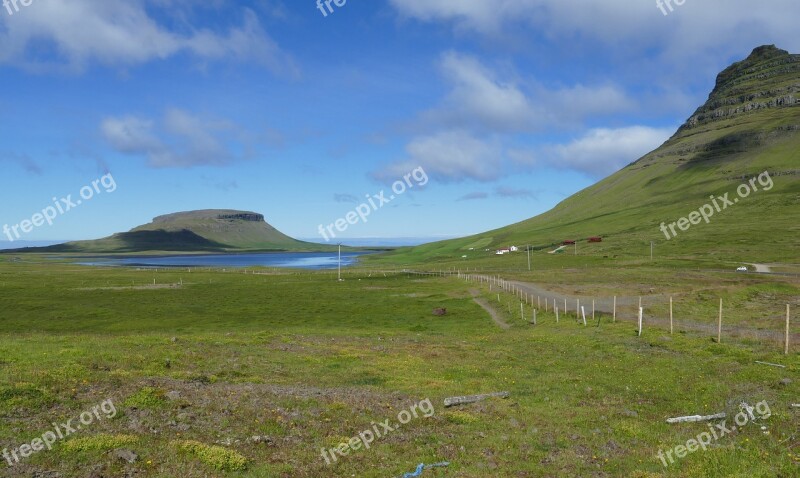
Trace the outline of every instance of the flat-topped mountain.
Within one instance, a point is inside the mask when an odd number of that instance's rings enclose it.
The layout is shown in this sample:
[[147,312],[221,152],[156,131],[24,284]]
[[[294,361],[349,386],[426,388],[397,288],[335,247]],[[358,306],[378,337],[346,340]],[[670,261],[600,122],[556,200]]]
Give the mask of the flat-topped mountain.
[[179,252],[232,252],[255,251],[322,251],[331,250],[332,246],[303,242],[287,236],[266,222],[264,216],[255,212],[232,210],[198,210],[158,216],[151,223],[139,226],[127,232],[119,233],[103,239],[88,241],[79,241],[43,248],[36,248],[36,252],[71,252],[112,253],[160,251]]
[[307,247],[311,244],[298,241],[282,233],[268,223],[263,215],[254,212],[233,210],[199,210],[175,213],[156,217],[151,223],[134,228],[129,233],[136,233],[165,231],[171,233],[189,231],[201,237],[215,246],[219,244],[223,247],[243,249],[293,249],[299,246]]

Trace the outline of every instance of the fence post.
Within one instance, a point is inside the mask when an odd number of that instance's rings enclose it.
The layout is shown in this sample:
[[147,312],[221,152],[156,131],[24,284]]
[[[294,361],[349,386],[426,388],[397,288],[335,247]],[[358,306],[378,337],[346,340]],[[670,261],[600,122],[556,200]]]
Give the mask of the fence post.
[[786,319],[785,342],[785,355],[789,355],[790,341],[790,304],[787,304],[786,309]]
[[615,324],[616,320],[616,296],[614,296],[613,303],[613,321]]
[[640,337],[642,333],[643,314],[643,310],[640,306],[638,316],[638,336]]
[[673,299],[671,295],[670,300],[669,312],[670,322],[670,333],[672,336],[673,332]]
[[717,343],[721,343],[722,318],[723,310],[723,300],[721,297],[720,299],[719,313],[718,322],[718,328]]

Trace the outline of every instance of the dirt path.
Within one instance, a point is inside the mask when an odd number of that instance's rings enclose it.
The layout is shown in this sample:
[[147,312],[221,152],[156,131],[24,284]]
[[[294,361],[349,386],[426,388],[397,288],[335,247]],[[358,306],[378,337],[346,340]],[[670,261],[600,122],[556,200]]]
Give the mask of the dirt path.
[[[576,304],[576,300],[580,300],[583,305],[590,307],[592,300],[595,300],[595,309],[599,312],[603,312],[611,314],[613,310],[613,298],[596,298],[581,296],[567,295],[550,291],[536,284],[517,281],[508,281],[508,283],[529,294],[535,298],[537,295],[541,300],[543,309],[544,305],[543,303],[546,299],[551,304],[555,301],[562,313],[564,309],[564,298],[568,299],[567,310],[574,312]],[[617,302],[617,308],[638,306],[638,298],[632,297],[618,297]],[[643,295],[642,299],[646,301],[664,298],[662,295]]]
[[500,314],[488,303],[485,299],[478,297],[479,291],[475,289],[470,289],[469,292],[473,296],[473,300],[485,310],[489,313],[492,319],[497,325],[503,329],[509,329],[510,325],[504,321]]

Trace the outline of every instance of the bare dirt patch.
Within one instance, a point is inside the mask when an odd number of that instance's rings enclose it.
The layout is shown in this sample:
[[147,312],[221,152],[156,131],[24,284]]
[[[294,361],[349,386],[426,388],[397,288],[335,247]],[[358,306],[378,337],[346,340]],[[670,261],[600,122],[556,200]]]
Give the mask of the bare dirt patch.
[[72,290],[86,291],[107,290],[145,290],[168,289],[178,289],[182,288],[182,284],[149,284],[151,285],[133,286],[127,286],[105,287],[95,287],[77,288]]

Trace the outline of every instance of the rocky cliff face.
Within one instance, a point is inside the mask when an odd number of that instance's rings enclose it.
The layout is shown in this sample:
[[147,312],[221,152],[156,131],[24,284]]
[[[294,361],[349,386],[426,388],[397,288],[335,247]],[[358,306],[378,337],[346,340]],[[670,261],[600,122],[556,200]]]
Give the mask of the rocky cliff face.
[[748,58],[729,67],[718,75],[715,87],[706,103],[698,109],[680,129],[679,133],[720,120],[733,118],[759,110],[800,106],[800,55],[794,55],[770,45],[756,48]]
[[257,222],[261,223],[265,222],[265,216],[251,211],[227,210],[202,210],[182,212],[164,215],[154,218],[152,224],[165,225],[177,224],[187,222],[219,223],[230,222]]
[[221,214],[217,216],[218,219],[223,220],[227,220],[253,222],[265,222],[265,218],[263,215],[254,213],[238,213],[236,214]]

